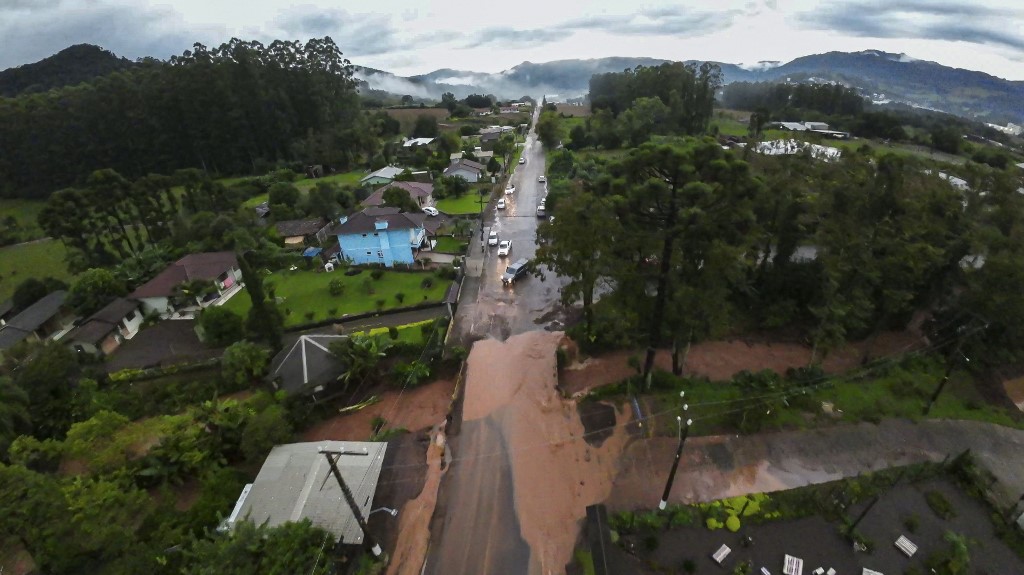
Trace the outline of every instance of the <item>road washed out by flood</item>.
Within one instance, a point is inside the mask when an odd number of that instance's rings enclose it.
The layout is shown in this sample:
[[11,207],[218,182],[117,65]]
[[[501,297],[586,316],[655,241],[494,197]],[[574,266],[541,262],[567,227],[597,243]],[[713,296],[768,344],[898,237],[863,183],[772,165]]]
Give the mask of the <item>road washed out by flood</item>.
[[610,494],[618,457],[626,443],[627,435],[623,420],[629,413],[617,413],[618,425],[600,447],[591,446],[584,439],[585,430],[573,401],[562,398],[556,390],[557,372],[555,351],[564,334],[555,332],[531,332],[511,337],[507,341],[485,340],[476,343],[469,358],[464,409],[464,422],[487,418],[493,421],[506,448],[494,465],[510,465],[514,495],[514,510],[523,537],[530,549],[529,573],[562,573],[571,556],[588,505],[603,501]]

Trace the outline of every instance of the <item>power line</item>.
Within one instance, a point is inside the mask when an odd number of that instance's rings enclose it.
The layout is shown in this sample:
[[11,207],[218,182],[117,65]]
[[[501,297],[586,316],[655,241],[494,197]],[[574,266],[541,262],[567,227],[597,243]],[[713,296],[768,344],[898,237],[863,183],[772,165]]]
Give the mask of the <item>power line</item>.
[[[950,338],[909,352],[907,351],[911,344],[903,347],[900,351],[882,357],[874,365],[831,376],[825,375],[816,379],[819,383],[785,389],[774,393],[758,396],[737,398],[728,400],[694,403],[689,405],[694,407],[714,405],[733,405],[773,398],[786,398],[806,394],[814,390],[832,385],[836,379],[862,376],[889,366],[897,359],[910,354],[920,354],[940,348],[954,339]],[[592,436],[614,431],[615,429],[639,423],[648,423],[669,414],[675,414],[679,408],[673,408],[648,414],[637,420],[630,420],[608,426],[587,431],[580,435],[573,435],[524,446],[511,450],[502,450],[465,457],[454,457],[450,463],[462,463],[518,454],[540,448],[574,443]],[[695,421],[707,420],[750,409],[749,404],[740,407],[695,418]],[[427,464],[418,463],[391,466],[386,469],[393,471],[402,469],[425,467]],[[410,478],[382,482],[377,485],[388,485],[417,480],[419,478]],[[985,328],[977,328],[966,335],[970,335]]]

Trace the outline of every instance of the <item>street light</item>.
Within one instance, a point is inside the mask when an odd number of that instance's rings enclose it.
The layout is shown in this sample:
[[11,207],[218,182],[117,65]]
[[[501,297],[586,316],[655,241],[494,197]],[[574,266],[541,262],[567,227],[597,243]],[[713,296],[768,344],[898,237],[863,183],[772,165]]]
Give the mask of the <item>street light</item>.
[[[676,472],[681,458],[681,454],[693,420],[688,418],[685,422],[685,429],[684,429],[682,416],[677,416],[678,436],[678,445],[662,498],[659,503],[658,510],[664,510],[667,506],[668,498],[670,494]],[[682,410],[685,413],[688,409],[688,405],[683,403]],[[681,392],[679,397],[684,397],[685,392]]]
[[397,516],[398,512],[397,509],[395,509],[384,507],[383,507],[370,511],[367,515],[367,519],[375,513],[380,511],[384,511],[388,513],[393,517]]

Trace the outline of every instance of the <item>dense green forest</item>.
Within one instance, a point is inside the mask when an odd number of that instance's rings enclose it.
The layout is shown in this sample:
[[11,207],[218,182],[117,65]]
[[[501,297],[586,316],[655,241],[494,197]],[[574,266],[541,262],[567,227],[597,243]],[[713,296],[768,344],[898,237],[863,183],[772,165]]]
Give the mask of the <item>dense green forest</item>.
[[0,140],[5,142],[5,153],[0,160],[0,197],[45,198],[56,189],[75,184],[97,169],[111,168],[132,179],[151,173],[170,173],[181,168],[198,168],[213,174],[262,173],[279,161],[297,160],[344,169],[365,151],[370,135],[365,129],[350,65],[330,37],[302,42],[275,41],[268,46],[236,39],[211,49],[200,44],[167,62],[152,61],[75,86],[0,100]]
[[51,56],[37,62],[0,71],[0,97],[13,97],[21,94],[44,92],[50,89],[73,85],[101,76],[133,67],[135,63],[125,58],[121,58],[95,45],[80,44],[69,47]]
[[[818,359],[843,343],[905,326],[916,311],[929,310],[945,331],[932,337],[948,343],[950,325],[969,335],[962,348],[985,364],[1002,364],[1024,359],[1024,299],[1014,279],[1024,274],[1024,201],[1016,175],[973,164],[963,172],[972,191],[960,191],[913,158],[851,154],[831,163],[802,156],[776,157],[751,154],[744,160],[710,140],[668,138],[609,159],[562,150],[553,155],[549,170],[551,201],[557,224],[541,226],[538,259],[571,281],[562,294],[566,302],[583,302],[585,321],[575,329],[577,340],[594,349],[670,345],[677,355],[692,342],[755,329],[795,334],[815,347]],[[600,285],[612,288],[598,300],[594,294]]]

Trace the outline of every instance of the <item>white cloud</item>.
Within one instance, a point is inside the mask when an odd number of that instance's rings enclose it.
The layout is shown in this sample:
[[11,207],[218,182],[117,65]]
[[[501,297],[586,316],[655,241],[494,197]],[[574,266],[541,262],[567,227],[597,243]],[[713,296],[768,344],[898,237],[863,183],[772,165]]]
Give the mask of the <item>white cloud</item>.
[[805,0],[693,0],[685,3],[651,0],[635,8],[618,0],[593,0],[580,4],[534,0],[521,0],[501,9],[467,0],[425,3],[408,0],[349,0],[341,4],[326,0],[306,0],[297,5],[271,0],[249,0],[243,9],[235,2],[142,0],[129,4],[127,0],[0,0],[0,37],[4,37],[0,68],[36,60],[73,43],[92,42],[130,58],[146,55],[164,58],[187,49],[195,41],[216,45],[234,36],[265,41],[276,38],[305,40],[312,36],[330,35],[355,63],[407,75],[445,68],[497,72],[526,60],[538,62],[570,58],[641,56],[674,59],[705,59],[732,62],[784,61],[810,53],[880,49],[955,66],[981,70],[1010,79],[1024,79],[1024,14],[1018,0],[989,0],[966,3],[947,0],[890,0],[886,2]]

